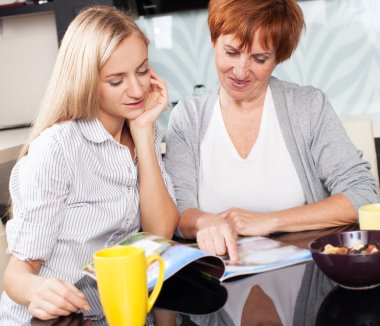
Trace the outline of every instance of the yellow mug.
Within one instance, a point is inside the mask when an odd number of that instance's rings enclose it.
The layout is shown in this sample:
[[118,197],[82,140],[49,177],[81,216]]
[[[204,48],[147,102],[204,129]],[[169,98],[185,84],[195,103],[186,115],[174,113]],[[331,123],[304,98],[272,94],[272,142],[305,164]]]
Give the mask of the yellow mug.
[[[143,248],[130,246],[121,246],[104,249],[99,251],[94,254],[94,261],[100,299],[107,321],[110,326],[145,326],[147,313],[151,310],[155,302],[162,287],[164,276],[164,262],[160,256],[156,254],[145,257],[145,252]],[[150,296],[148,298],[147,279],[147,267],[154,261],[159,261],[159,274],[157,282]]]
[[380,230],[380,203],[374,203],[376,204],[371,204],[363,206],[359,208],[359,225],[361,230]]

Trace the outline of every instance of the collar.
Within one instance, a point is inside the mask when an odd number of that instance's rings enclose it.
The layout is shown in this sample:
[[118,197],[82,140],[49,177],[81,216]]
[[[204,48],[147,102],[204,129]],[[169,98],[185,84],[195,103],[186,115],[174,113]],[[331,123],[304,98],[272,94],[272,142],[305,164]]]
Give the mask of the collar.
[[102,123],[100,122],[98,118],[94,118],[96,119],[86,120],[78,120],[78,124],[81,131],[84,137],[90,141],[94,142],[95,143],[100,143],[104,142],[108,140],[113,140],[112,136],[109,133],[104,127]]

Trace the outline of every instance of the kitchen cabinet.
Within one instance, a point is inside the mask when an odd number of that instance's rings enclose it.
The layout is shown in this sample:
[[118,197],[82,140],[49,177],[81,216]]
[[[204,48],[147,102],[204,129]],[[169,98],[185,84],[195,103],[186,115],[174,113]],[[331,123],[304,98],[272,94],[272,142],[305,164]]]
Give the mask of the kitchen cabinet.
[[35,14],[43,12],[50,11],[54,12],[56,23],[57,35],[59,43],[60,42],[69,24],[82,8],[91,5],[114,5],[120,8],[120,1],[106,0],[56,0],[40,4],[28,4],[17,6],[12,6],[1,8],[0,6],[0,20],[3,18],[15,16]]
[[53,2],[48,2],[46,3],[40,4],[36,4],[24,5],[14,6],[0,7],[0,18],[3,17],[7,17],[12,16],[29,14],[38,13],[46,11],[52,11],[54,10],[54,6]]

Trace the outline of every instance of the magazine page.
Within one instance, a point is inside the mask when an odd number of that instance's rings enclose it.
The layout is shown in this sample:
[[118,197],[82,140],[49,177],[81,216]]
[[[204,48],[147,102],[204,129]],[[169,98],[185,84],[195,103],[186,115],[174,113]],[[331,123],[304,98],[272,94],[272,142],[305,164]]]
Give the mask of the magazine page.
[[[215,256],[209,255],[195,247],[178,243],[161,237],[144,232],[141,232],[130,236],[119,242],[120,246],[130,245],[144,248],[146,256],[156,253],[162,257],[165,263],[165,274],[164,279],[167,279],[185,266],[193,262],[202,261],[201,267],[195,269],[205,273],[210,274],[214,277],[219,279],[223,274],[225,270],[223,260],[220,258]],[[147,271],[148,287],[149,289],[153,288],[157,280],[159,267],[157,262],[155,262],[149,266]],[[87,275],[95,279],[96,279],[96,275],[93,261],[83,267],[83,272]]]
[[303,262],[310,261],[312,258],[309,250],[290,245],[265,237],[256,236],[254,237],[244,237],[238,239],[238,249],[240,257],[240,261],[236,264],[230,264],[228,260],[225,258],[226,269],[225,273],[221,279],[221,281],[234,277],[242,275],[253,274],[281,268],[287,266],[294,265]]

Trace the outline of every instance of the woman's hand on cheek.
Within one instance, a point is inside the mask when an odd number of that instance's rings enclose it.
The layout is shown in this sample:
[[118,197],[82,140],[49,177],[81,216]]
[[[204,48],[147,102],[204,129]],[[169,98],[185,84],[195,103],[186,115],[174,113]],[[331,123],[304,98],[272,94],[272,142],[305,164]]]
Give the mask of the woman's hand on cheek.
[[83,293],[78,290],[75,286],[69,283],[55,279],[48,279],[40,278],[38,288],[32,296],[28,309],[31,315],[42,320],[47,320],[56,318],[60,316],[66,316],[79,310],[89,311],[90,307]]
[[152,69],[151,72],[151,81],[150,92],[146,98],[144,107],[145,111],[144,113],[140,115],[137,119],[130,121],[130,126],[140,128],[151,126],[158,118],[163,111],[168,108],[168,98],[167,87],[165,81],[158,76]]

